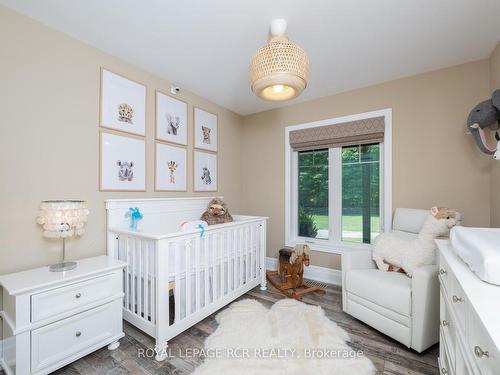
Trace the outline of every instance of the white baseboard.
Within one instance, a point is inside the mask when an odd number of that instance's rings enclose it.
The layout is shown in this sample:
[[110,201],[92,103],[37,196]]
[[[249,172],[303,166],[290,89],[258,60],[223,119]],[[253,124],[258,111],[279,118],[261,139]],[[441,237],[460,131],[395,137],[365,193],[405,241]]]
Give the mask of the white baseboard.
[[[324,267],[310,265],[309,267],[305,267],[304,272],[304,277],[308,279],[322,282],[330,284],[335,285],[341,286],[342,282],[341,271]],[[266,270],[276,270],[278,266],[278,259],[270,257],[266,257]]]

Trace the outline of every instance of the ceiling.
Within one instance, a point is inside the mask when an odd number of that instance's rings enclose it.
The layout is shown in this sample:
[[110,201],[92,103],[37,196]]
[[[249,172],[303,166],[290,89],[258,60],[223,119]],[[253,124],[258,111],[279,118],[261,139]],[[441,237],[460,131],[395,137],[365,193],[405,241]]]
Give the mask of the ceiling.
[[[2,4],[89,44],[123,59],[231,110],[243,115],[317,98],[398,78],[487,57],[500,39],[500,0],[420,0],[416,1],[388,0],[194,0],[0,0]],[[309,57],[311,73],[309,85],[299,98],[285,103],[268,103],[254,96],[249,88],[248,67],[251,57],[258,47],[266,42],[269,24],[273,18],[285,18],[288,22],[288,36],[306,50]]]

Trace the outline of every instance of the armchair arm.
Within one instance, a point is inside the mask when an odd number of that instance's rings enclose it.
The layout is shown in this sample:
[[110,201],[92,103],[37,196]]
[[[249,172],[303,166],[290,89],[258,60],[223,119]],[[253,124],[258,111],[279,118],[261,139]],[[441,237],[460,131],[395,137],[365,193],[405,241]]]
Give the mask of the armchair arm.
[[420,352],[437,342],[439,337],[439,292],[438,265],[429,265],[418,268],[414,271],[412,279],[412,343],[411,347]]
[[343,252],[341,258],[342,284],[342,290],[343,310],[347,313],[347,293],[345,285],[346,272],[350,270],[363,269],[375,269],[376,265],[372,259],[372,250],[368,249],[362,249],[358,250],[351,250]]
[[372,259],[372,250],[368,249],[362,249],[358,250],[349,250],[342,253],[341,259],[342,273],[349,270],[360,269],[375,269],[376,265]]

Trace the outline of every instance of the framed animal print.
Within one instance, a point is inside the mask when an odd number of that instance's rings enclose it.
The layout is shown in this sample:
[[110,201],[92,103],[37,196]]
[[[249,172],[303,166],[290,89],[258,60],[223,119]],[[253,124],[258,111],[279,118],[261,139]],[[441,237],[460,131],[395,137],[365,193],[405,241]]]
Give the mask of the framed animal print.
[[194,191],[217,191],[217,154],[204,152],[194,150]]
[[146,86],[105,69],[101,68],[101,84],[100,107],[100,126],[103,127],[138,135],[145,136],[146,112]]
[[187,191],[187,150],[184,148],[170,145],[159,142],[156,142],[155,147],[155,191]]
[[187,115],[187,103],[169,96],[159,91],[156,91],[156,139],[180,144],[187,145],[188,122]]
[[194,110],[194,148],[212,151],[217,152],[217,116],[211,113],[195,107]]
[[100,133],[100,191],[146,191],[146,153],[145,140],[142,138],[115,134],[102,131]]

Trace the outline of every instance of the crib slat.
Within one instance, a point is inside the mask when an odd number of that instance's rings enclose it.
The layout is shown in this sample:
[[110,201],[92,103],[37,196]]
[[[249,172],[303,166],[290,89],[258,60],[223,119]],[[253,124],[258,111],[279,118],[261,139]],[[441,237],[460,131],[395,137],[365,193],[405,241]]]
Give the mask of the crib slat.
[[226,233],[225,231],[221,233],[221,241],[220,246],[222,255],[221,256],[221,264],[220,268],[221,278],[221,291],[220,295],[222,298],[225,294],[225,287],[226,281],[225,283],[226,278],[225,276],[226,258],[225,253],[226,247],[226,243],[225,239],[227,231]]
[[[175,318],[175,323],[181,320],[180,311],[181,300],[180,295],[181,284],[180,273],[180,249],[177,240],[174,244],[174,248],[175,280],[174,284]],[[168,290],[168,285],[166,286],[162,286]]]
[[254,249],[253,244],[254,239],[253,230],[254,227],[252,223],[250,226],[250,279],[252,279],[252,281],[255,277],[254,273],[255,267],[253,263],[254,259],[253,250]]
[[200,256],[200,241],[199,237],[196,237],[194,246],[195,252],[195,262],[196,266],[195,275],[195,312],[199,311],[201,306],[201,300],[200,302],[201,294],[201,269],[200,265],[201,261]]
[[130,309],[134,314],[136,311],[136,267],[137,267],[135,259],[135,254],[136,242],[135,238],[131,238],[130,244],[131,246],[131,265],[132,263],[131,272],[131,304]]
[[143,301],[142,296],[142,290],[143,284],[145,281],[143,270],[142,253],[142,249],[144,240],[138,239],[137,254],[138,266],[137,289],[137,315],[142,316],[142,305]]
[[233,267],[232,271],[233,275],[233,284],[232,286],[233,290],[237,288],[238,284],[237,279],[238,281],[239,268],[238,255],[237,250],[238,252],[238,241],[237,230],[233,230],[233,257],[232,255],[233,261]]
[[204,298],[205,302],[204,307],[207,307],[209,303],[209,261],[210,263],[209,254],[209,235],[206,235],[203,239],[204,264],[204,280],[205,278],[204,287]]
[[192,240],[188,239],[184,241],[185,247],[184,251],[185,257],[185,264],[186,268],[185,273],[185,278],[186,282],[185,283],[186,286],[185,291],[185,305],[186,317],[191,314],[191,286],[192,288],[191,279],[191,241]]
[[[153,260],[152,269],[152,275],[150,283],[150,293],[149,297],[151,304],[151,322],[155,325],[157,321],[156,316],[157,300],[156,295],[157,297],[157,279],[158,275],[156,270],[160,268],[157,265],[159,260],[158,259],[159,246],[157,242],[150,244],[150,255]],[[167,275],[167,281],[168,279],[168,267],[166,271]],[[169,253],[167,250],[167,260]]]
[[239,252],[240,267],[239,272],[240,272],[239,277],[239,286],[242,286],[244,283],[243,276],[244,278],[244,252],[243,248],[244,244],[243,239],[243,228],[239,228],[238,234],[239,238],[239,246],[238,244]]
[[212,237],[212,252],[211,250],[212,258],[212,277],[213,281],[212,290],[212,302],[216,300],[218,298],[217,287],[218,289],[217,260],[217,234],[215,233]]
[[144,243],[143,255],[142,259],[143,259],[144,268],[143,285],[143,300],[144,319],[149,321],[150,317],[149,302],[149,277],[150,279],[149,270],[149,261],[150,257],[149,246],[149,241]]
[[119,236],[119,240],[121,244],[120,248],[121,248],[123,252],[122,253],[124,257],[124,260],[127,264],[124,270],[124,286],[125,290],[124,307],[129,310],[129,278],[130,264],[129,262],[127,238],[123,238],[123,236]]

